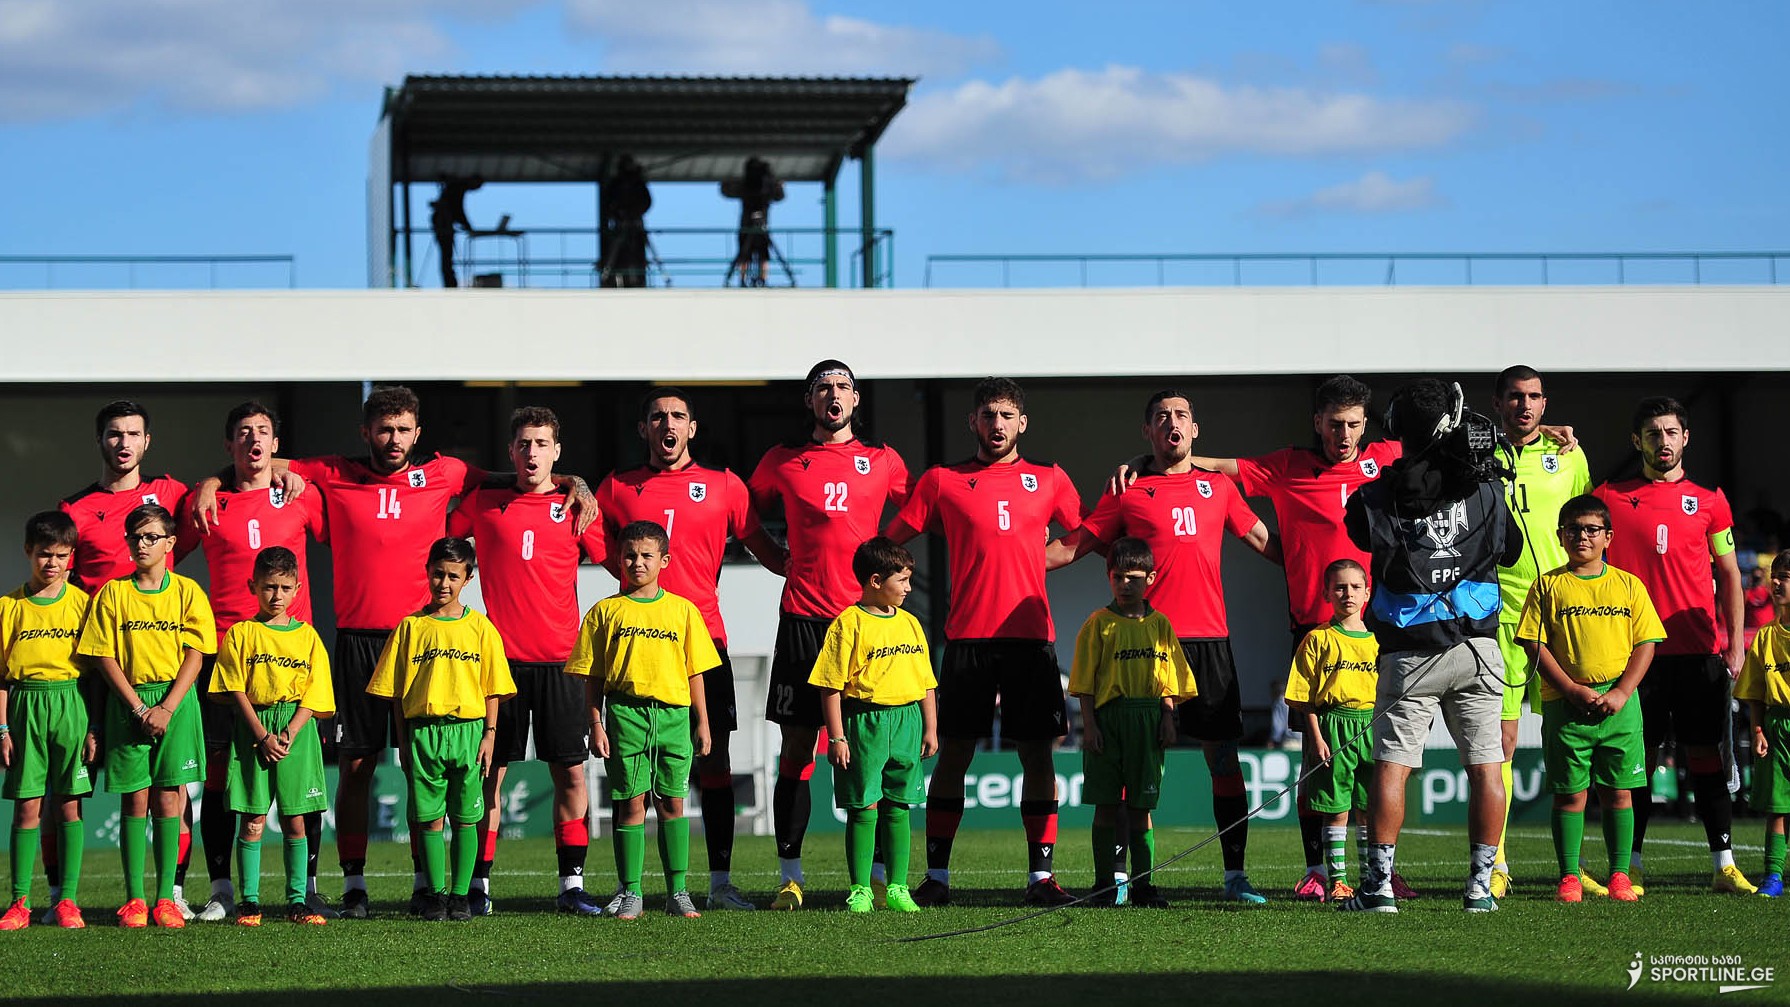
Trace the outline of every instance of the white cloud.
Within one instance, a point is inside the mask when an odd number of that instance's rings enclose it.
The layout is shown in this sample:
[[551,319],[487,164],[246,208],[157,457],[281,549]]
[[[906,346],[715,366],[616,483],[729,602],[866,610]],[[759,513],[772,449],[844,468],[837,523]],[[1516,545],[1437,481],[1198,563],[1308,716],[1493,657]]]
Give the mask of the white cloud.
[[371,0],[159,0],[0,0],[0,120],[26,121],[110,112],[146,104],[188,111],[237,111],[285,107],[322,95],[338,82],[377,84],[394,82],[408,71],[449,58],[454,48],[437,23],[440,14],[486,17],[503,15],[533,0]]
[[1107,179],[1160,166],[1196,163],[1227,154],[1255,154],[1293,157],[1365,153],[1443,146],[1461,135],[1475,121],[1472,107],[1447,100],[1385,99],[1362,93],[1321,92],[1305,88],[1226,87],[1209,78],[1179,73],[1152,73],[1131,67],[1111,66],[1099,71],[1064,69],[1036,79],[1012,78],[1002,82],[972,81],[950,89],[922,93],[895,122],[882,149],[886,156],[963,172],[991,168],[1005,177],[1051,182]]
[[614,68],[659,73],[958,75],[973,65],[999,57],[999,46],[991,39],[888,24],[837,15],[817,15],[806,0],[662,0],[642,3],[629,0],[568,0],[568,17],[575,28],[595,34],[606,43],[607,61]]
[[1445,201],[1437,194],[1433,177],[1421,176],[1399,181],[1380,171],[1371,171],[1357,179],[1324,188],[1301,198],[1263,203],[1257,211],[1272,216],[1289,216],[1328,212],[1371,214],[1410,211],[1444,205]]

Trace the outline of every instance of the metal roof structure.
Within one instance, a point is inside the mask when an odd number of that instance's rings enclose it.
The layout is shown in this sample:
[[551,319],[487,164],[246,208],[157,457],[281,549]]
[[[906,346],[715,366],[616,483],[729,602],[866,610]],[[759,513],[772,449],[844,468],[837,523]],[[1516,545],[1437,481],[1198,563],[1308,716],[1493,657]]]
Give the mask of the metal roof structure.
[[832,181],[846,157],[862,157],[906,103],[911,78],[815,78],[408,76],[401,86],[387,90],[384,112],[392,127],[392,182],[435,182],[450,177],[477,176],[491,182],[601,182],[621,153],[633,154],[651,182],[714,182],[738,176],[746,156],[764,157],[783,181]]

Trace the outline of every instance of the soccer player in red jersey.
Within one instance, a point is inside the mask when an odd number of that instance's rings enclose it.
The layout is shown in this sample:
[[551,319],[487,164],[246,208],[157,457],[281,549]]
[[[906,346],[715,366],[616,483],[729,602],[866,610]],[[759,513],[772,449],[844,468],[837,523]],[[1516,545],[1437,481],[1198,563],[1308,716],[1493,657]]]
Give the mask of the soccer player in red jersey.
[[940,751],[927,796],[927,879],[912,894],[919,905],[948,905],[950,853],[964,807],[964,780],[979,740],[991,736],[998,697],[1003,735],[1015,741],[1023,772],[1020,808],[1027,836],[1029,859],[1025,902],[1035,905],[1058,905],[1074,901],[1054,878],[1053,863],[1059,807],[1052,751],[1067,729],[1063,688],[1045,582],[1045,548],[1052,523],[1071,531],[1081,526],[1081,499],[1062,468],[1021,458],[1017,444],[1027,425],[1022,387],[1007,378],[986,378],[976,386],[969,423],[978,443],[974,459],[928,469],[884,533],[898,545],[925,531],[944,535],[948,548],[950,596],[938,693]]
[[583,770],[588,747],[588,719],[583,682],[564,673],[582,619],[576,589],[581,556],[600,563],[604,554],[602,525],[593,522],[581,535],[554,478],[553,466],[561,454],[560,421],[550,409],[525,406],[512,414],[509,452],[516,474],[513,486],[482,486],[465,495],[448,519],[448,535],[475,539],[482,567],[484,609],[502,637],[517,690],[514,697],[498,706],[494,755],[484,787],[488,817],[468,899],[473,915],[491,915],[489,885],[502,809],[499,795],[508,764],[525,758],[532,725],[536,757],[548,765],[554,788],[554,831],[560,881],[557,908],[563,912],[600,916],[603,905],[584,891],[583,876],[588,847],[588,801]]
[[831,620],[861,596],[850,566],[857,545],[877,534],[886,504],[900,505],[908,496],[908,469],[894,449],[858,439],[860,394],[851,368],[837,360],[824,360],[810,368],[803,401],[809,412],[807,428],[799,438],[768,450],[747,482],[753,505],[762,520],[781,506],[787,525],[786,575],[765,715],[782,733],[778,778],[773,793],[773,819],[782,882],[771,908],[794,909],[801,907],[803,878],[800,856],[811,808],[809,787],[819,730],[824,726],[819,690],[807,681]]
[[59,507],[75,520],[79,536],[69,580],[93,595],[109,580],[130,575],[136,569],[124,542],[124,519],[131,510],[146,503],[157,503],[173,512],[182,504],[188,487],[168,474],[145,481],[140,467],[152,440],[148,410],[136,402],[121,400],[104,405],[95,417],[96,436],[104,469],[98,481],[63,499]]
[[1145,598],[1169,618],[1196,679],[1198,695],[1180,706],[1181,731],[1200,740],[1212,778],[1214,818],[1222,830],[1225,898],[1255,905],[1267,901],[1251,885],[1245,872],[1248,805],[1237,747],[1242,734],[1240,695],[1229,635],[1221,571],[1221,550],[1226,532],[1278,563],[1280,548],[1228,478],[1197,464],[1190,451],[1199,431],[1188,394],[1172,388],[1155,393],[1145,406],[1143,432],[1152,449],[1149,462],[1124,495],[1107,493],[1079,529],[1052,544],[1048,552],[1053,569],[1129,535],[1146,541],[1157,560],[1156,578]]
[[[695,761],[710,874],[709,910],[755,910],[731,881],[731,858],[734,842],[735,804],[729,746],[737,721],[734,679],[716,591],[728,537],[741,542],[773,572],[781,575],[784,551],[761,529],[745,483],[731,471],[711,469],[695,463],[689,447],[699,428],[688,393],[678,387],[651,388],[644,397],[637,429],[647,448],[647,465],[612,474],[599,485],[596,494],[607,541],[617,543],[620,529],[638,520],[663,524],[675,545],[675,561],[665,566],[659,581],[666,590],[695,603],[716,646],[721,664],[703,675],[706,719],[712,742],[709,754]],[[620,576],[620,554],[608,558],[610,570]]]
[[[1640,689],[1649,779],[1657,765],[1660,746],[1669,735],[1685,746],[1698,814],[1703,822],[1712,859],[1715,891],[1751,893],[1755,890],[1734,864],[1731,844],[1732,810],[1727,768],[1718,746],[1728,730],[1729,687],[1744,663],[1744,609],[1741,577],[1735,553],[1731,507],[1722,491],[1691,483],[1684,470],[1684,452],[1690,438],[1685,407],[1669,397],[1643,399],[1632,416],[1632,441],[1641,458],[1642,477],[1603,483],[1593,492],[1611,509],[1613,526],[1607,561],[1641,579],[1667,629],[1667,640],[1657,646],[1653,664]],[[1636,823],[1631,880],[1641,882],[1641,849],[1651,806],[1650,788],[1635,792]],[[1718,645],[1717,616],[1726,635],[1726,648]]]
[[[298,587],[287,612],[301,621],[312,621],[305,553],[307,535],[324,540],[322,503],[316,492],[289,496],[284,483],[275,479],[272,463],[278,449],[279,420],[272,408],[248,401],[231,409],[224,425],[225,448],[231,460],[232,481],[216,495],[219,519],[203,534],[191,520],[192,495],[182,509],[177,554],[203,549],[209,576],[211,602],[221,644],[224,632],[241,620],[254,618],[260,608],[250,585],[256,558],[262,549],[282,545],[298,558]],[[227,794],[228,747],[232,737],[232,711],[222,704],[202,703],[202,714],[207,761],[200,829],[211,886],[210,898],[197,917],[217,922],[233,915],[235,902],[230,876],[237,818],[231,810]],[[306,835],[309,840],[309,892],[317,909],[328,909],[315,899],[315,872],[322,825],[321,811],[307,816]],[[202,696],[208,689],[217,655],[204,655],[196,687]]]

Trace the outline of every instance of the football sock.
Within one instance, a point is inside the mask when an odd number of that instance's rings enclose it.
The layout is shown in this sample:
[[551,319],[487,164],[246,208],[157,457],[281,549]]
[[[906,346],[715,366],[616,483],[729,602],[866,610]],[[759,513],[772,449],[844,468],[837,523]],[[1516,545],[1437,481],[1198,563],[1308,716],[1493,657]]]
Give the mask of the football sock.
[[[780,860],[799,860],[811,814],[811,797],[809,780],[804,772],[790,772],[791,767],[785,763],[781,768],[773,790],[773,814],[776,851]],[[812,763],[805,770],[812,772]]]
[[[1227,871],[1244,871],[1248,832],[1247,807],[1244,780],[1240,772],[1233,771],[1222,775],[1215,774],[1211,781],[1213,790],[1212,805],[1216,822],[1222,831],[1221,842],[1224,866]],[[1230,763],[1235,764],[1234,753]]]
[[208,876],[213,882],[230,879],[233,842],[237,831],[236,814],[230,810],[226,791],[221,786],[215,790],[209,787],[204,790],[201,815],[199,823]]
[[1357,859],[1364,881],[1367,876],[1369,857],[1369,836],[1367,824],[1357,824],[1355,828]]
[[286,876],[286,890],[287,904],[291,906],[302,905],[306,902],[307,887],[306,862],[308,858],[309,843],[305,837],[288,837],[283,839],[283,857]]
[[1703,823],[1710,852],[1731,851],[1732,799],[1728,789],[1728,775],[1724,772],[1699,772],[1693,774],[1692,779],[1697,814]]
[[1466,891],[1470,895],[1476,892],[1490,895],[1490,877],[1496,854],[1496,846],[1492,844],[1471,844],[1470,849],[1470,870]]
[[[1153,876],[1145,877],[1146,873],[1154,870],[1155,845],[1153,828],[1146,828],[1133,833],[1130,845],[1132,860],[1132,876],[1145,878],[1145,883],[1154,884]],[[1124,856],[1120,853],[1119,860]]]
[[323,811],[318,811],[305,814],[305,823],[307,850],[306,870],[308,891],[315,891],[315,879],[317,875],[323,832]]
[[438,894],[446,894],[448,887],[446,837],[445,829],[426,829],[418,822],[411,833],[419,838],[417,843],[423,863],[424,887],[427,891]]
[[1096,823],[1091,827],[1094,870],[1093,887],[1095,891],[1100,891],[1113,885],[1115,880],[1114,835],[1115,830],[1113,826]]
[[[433,887],[427,866],[426,853],[422,846],[424,841],[419,835],[419,829],[411,829],[409,843],[413,869],[413,890],[432,890],[439,893],[445,893],[445,882],[440,886]],[[441,832],[444,850],[446,834]],[[448,827],[444,821],[444,830]]]
[[853,885],[868,885],[870,881],[870,869],[878,817],[877,808],[848,808],[845,841],[849,883]]
[[1298,815],[1307,872],[1324,871],[1326,862],[1325,853],[1326,843],[1322,816],[1315,812],[1301,810]]
[[14,900],[27,898],[30,892],[34,868],[38,853],[40,833],[40,828],[23,828],[16,824],[16,809],[15,822],[11,830],[11,859]]
[[735,834],[736,808],[731,773],[700,774],[698,781],[705,845],[710,871],[730,871]]
[[1363,890],[1369,893],[1388,897],[1392,896],[1391,877],[1394,870],[1396,844],[1369,843],[1368,854],[1363,867]]
[[[50,904],[53,905],[64,881],[63,870],[64,854],[57,849],[57,844],[53,841],[45,841],[42,845],[42,858],[44,875],[52,896]],[[46,807],[51,803],[46,801]]]
[[173,898],[173,889],[177,883],[178,861],[182,837],[189,834],[180,833],[182,821],[179,816],[154,818],[154,851],[157,867],[157,901]]
[[876,835],[873,845],[871,864],[871,879],[886,883],[888,878],[885,854],[883,847],[880,831]]
[[1637,866],[1642,850],[1653,803],[1651,785],[1631,789],[1631,802],[1635,817],[1635,826],[1633,850]]
[[260,892],[262,840],[258,839],[252,841],[238,838],[234,849],[238,873],[241,880],[241,897],[244,902],[256,904],[260,903]]
[[561,890],[583,889],[583,878],[589,845],[588,824],[584,818],[555,823],[554,830],[556,856]]
[[[62,823],[59,831],[62,838],[63,856],[60,875],[60,897],[79,903],[79,883],[83,864],[85,832],[84,822],[77,820]],[[46,857],[50,848],[56,845],[53,841],[44,844]]]
[[963,798],[928,797],[926,811],[926,857],[928,877],[949,884],[949,869],[954,839],[961,823],[965,802]]
[[1129,880],[1126,870],[1126,852],[1131,842],[1131,823],[1128,809],[1121,809],[1113,824],[1114,831],[1112,856],[1114,862],[1115,882],[1123,882]]
[[690,821],[686,816],[672,819],[660,819],[658,833],[658,844],[662,868],[665,874],[668,895],[686,891],[690,843]]
[[1577,876],[1580,871],[1580,860],[1584,830],[1584,811],[1573,812],[1556,807],[1551,812],[1551,831],[1553,836],[1560,877]]
[[1058,813],[1059,803],[1054,800],[1021,800],[1020,808],[1028,845],[1028,868],[1030,879],[1034,881],[1050,876],[1053,872],[1053,857],[1057,836]]
[[907,885],[910,870],[912,842],[910,809],[905,805],[883,802],[880,807],[877,829],[879,844],[886,855],[887,880],[894,884]]
[[1346,826],[1323,826],[1322,831],[1322,839],[1327,850],[1327,865],[1329,878],[1334,882],[1347,883],[1347,858],[1346,854],[1348,830]]
[[[496,829],[485,829],[481,827],[479,831],[479,843],[475,857],[476,861],[471,877],[483,880],[488,879],[495,861],[498,833]],[[488,890],[488,885],[480,885],[481,890]]]
[[1602,817],[1602,828],[1607,851],[1610,872],[1626,871],[1632,849],[1634,830],[1634,813],[1632,808],[1604,809]]
[[471,881],[480,854],[479,823],[456,823],[453,828],[452,855],[452,875],[448,891],[450,895],[465,896],[469,893]]
[[1713,867],[1716,871],[1720,871],[1727,867],[1735,865],[1731,848],[1717,851],[1712,851],[1710,855]]
[[1783,871],[1786,861],[1787,841],[1786,834],[1781,832],[1768,832],[1766,840],[1765,855],[1765,872],[1769,875],[1780,875]]
[[364,873],[368,840],[367,833],[338,833],[338,852],[340,864],[345,881],[345,889],[365,889],[363,877]]
[[1505,760],[1501,765],[1501,772],[1504,794],[1504,812],[1500,824],[1498,840],[1496,847],[1495,866],[1507,866],[1506,843],[1510,813],[1514,798],[1513,782],[1514,778],[1513,763]]
[[644,868],[645,848],[644,823],[616,826],[614,830],[614,855],[621,889],[637,894],[641,893],[641,879]]
[[[173,886],[184,886],[187,873],[191,858],[191,849],[193,836],[190,829],[183,820],[183,830],[179,832],[175,843],[176,853],[173,876]],[[164,897],[172,898],[172,886],[169,887],[169,895]]]
[[120,845],[127,899],[142,900],[145,896],[144,878],[146,869],[148,816],[124,816],[121,820]]

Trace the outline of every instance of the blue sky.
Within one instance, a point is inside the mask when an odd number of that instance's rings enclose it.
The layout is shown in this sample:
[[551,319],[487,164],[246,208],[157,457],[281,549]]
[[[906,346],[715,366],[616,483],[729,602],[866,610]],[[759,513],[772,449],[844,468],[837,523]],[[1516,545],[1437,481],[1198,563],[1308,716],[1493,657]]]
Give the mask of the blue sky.
[[[919,285],[927,254],[973,252],[1313,252],[1757,250],[1783,248],[1790,212],[1782,193],[1789,122],[1781,62],[1790,38],[1790,5],[1779,3],[1570,2],[1509,4],[1470,0],[1358,0],[1354,2],[935,2],[896,5],[814,0],[309,0],[0,0],[0,255],[294,253],[301,287],[365,285],[364,177],[382,87],[410,73],[738,73],[911,74],[923,78],[878,153],[879,222],[897,231],[897,285]],[[594,215],[589,191],[489,189],[467,201],[475,223],[511,212],[519,225],[586,225]],[[709,188],[659,192],[651,226],[729,226],[735,211]],[[779,224],[819,224],[819,190],[805,186],[777,210]],[[855,181],[843,186],[844,221],[855,220]],[[0,288],[37,281],[0,269]]]

